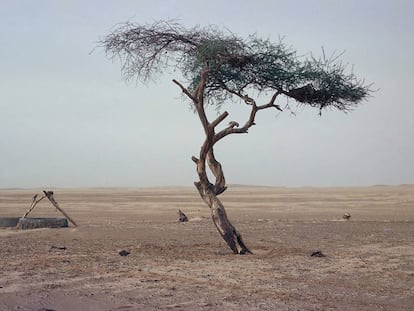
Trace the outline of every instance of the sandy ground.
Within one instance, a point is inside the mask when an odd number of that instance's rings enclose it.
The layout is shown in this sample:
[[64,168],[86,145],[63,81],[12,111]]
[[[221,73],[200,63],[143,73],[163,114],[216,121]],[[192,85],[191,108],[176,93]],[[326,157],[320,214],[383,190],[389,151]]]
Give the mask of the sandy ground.
[[[255,255],[233,255],[221,239],[209,217],[209,212],[193,188],[129,189],[54,189],[56,201],[79,223],[79,228],[22,230],[0,229],[0,310],[287,310],[414,310],[414,187],[408,185],[395,187],[382,186],[359,188],[297,188],[231,187],[222,197],[230,218]],[[0,216],[23,216],[36,190],[2,189],[0,193]],[[59,213],[44,199],[34,211],[32,217],[60,217]],[[178,223],[177,209],[183,210],[192,221],[186,223]],[[321,250],[327,257],[310,257],[311,251]],[[346,222],[341,216],[348,211],[352,218]],[[130,251],[130,255],[122,257],[117,253],[122,250]],[[62,251],[51,246],[66,247]]]

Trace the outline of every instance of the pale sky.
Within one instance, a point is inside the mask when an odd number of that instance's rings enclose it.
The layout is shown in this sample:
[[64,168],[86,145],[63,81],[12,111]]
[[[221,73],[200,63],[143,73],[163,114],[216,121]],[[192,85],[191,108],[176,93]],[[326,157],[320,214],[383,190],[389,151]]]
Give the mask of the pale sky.
[[[414,1],[346,0],[293,1],[191,0],[175,1],[65,0],[0,0],[0,188],[19,187],[101,187],[124,186],[138,187],[176,185],[191,186],[196,177],[192,155],[197,155],[204,138],[198,119],[190,110],[172,79],[180,77],[179,73],[168,72],[159,80],[144,86],[123,82],[119,62],[110,61],[100,48],[91,53],[102,38],[118,23],[130,20],[139,23],[149,23],[162,19],[177,19],[187,26],[215,24],[243,37],[251,33],[277,41],[280,36],[301,54],[311,52],[319,57],[322,45],[327,53],[346,50],[341,60],[354,66],[354,72],[378,89],[371,98],[349,115],[329,110],[320,117],[317,110],[298,108],[294,117],[288,112],[265,111],[258,114],[256,125],[247,135],[229,136],[215,147],[216,155],[223,166],[228,183],[282,186],[355,186],[414,183],[414,102],[413,97],[414,67],[413,63],[414,41]],[[227,119],[244,123],[249,114],[243,105],[229,104],[224,107],[233,115]],[[216,112],[211,108],[209,112],[212,118]]]

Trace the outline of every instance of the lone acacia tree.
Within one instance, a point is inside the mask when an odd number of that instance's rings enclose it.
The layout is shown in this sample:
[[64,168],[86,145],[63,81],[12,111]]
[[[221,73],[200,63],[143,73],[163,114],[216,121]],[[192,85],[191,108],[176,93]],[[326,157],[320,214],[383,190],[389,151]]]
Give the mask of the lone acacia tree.
[[[201,197],[211,210],[212,219],[220,234],[235,254],[251,253],[244,243],[240,234],[228,219],[224,206],[218,197],[227,189],[221,164],[215,159],[214,148],[215,144],[229,135],[248,133],[249,128],[255,125],[256,114],[260,111],[271,109],[283,110],[275,100],[280,96],[287,97],[302,105],[307,105],[319,109],[334,108],[346,112],[351,110],[369,95],[370,87],[352,73],[346,73],[346,67],[336,57],[315,59],[311,56],[307,57],[300,56],[282,42],[273,43],[253,35],[243,39],[227,31],[223,32],[215,26],[186,28],[176,22],[161,21],[149,25],[123,24],[114,30],[100,42],[109,56],[121,58],[123,75],[127,80],[135,78],[144,82],[153,79],[164,70],[172,67],[182,72],[185,82],[173,81],[187,97],[200,120],[205,134],[205,138],[198,157],[191,157],[195,164],[199,179],[195,185]],[[229,114],[226,110],[213,120],[209,120],[206,113],[207,105],[221,106],[225,101],[235,99],[251,108],[244,125],[231,120],[226,126],[220,126]],[[250,95],[254,90],[255,94],[270,95],[267,103],[259,104]],[[211,182],[208,177],[207,168],[214,175],[215,181]]]

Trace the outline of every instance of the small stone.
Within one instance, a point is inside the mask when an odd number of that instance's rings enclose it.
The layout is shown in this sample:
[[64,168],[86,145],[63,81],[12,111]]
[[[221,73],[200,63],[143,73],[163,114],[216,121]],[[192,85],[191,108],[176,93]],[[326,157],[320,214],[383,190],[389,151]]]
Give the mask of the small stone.
[[312,254],[309,256],[314,257],[326,257],[326,255],[321,252],[323,251],[317,250],[310,253]]
[[52,245],[50,249],[50,251],[55,250],[66,250],[66,247],[64,246],[58,246]]
[[179,222],[188,222],[188,217],[180,210],[178,210],[179,220]]
[[127,256],[131,253],[125,250],[123,250],[119,252],[119,255],[122,256]]

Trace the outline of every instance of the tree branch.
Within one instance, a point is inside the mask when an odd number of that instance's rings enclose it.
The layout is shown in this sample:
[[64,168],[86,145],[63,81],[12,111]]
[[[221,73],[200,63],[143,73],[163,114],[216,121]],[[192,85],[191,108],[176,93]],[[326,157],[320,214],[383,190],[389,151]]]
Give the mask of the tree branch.
[[[279,107],[281,106],[274,104],[275,101],[278,95],[282,94],[282,92],[281,91],[277,91],[272,97],[268,104],[266,104],[270,106],[268,107],[274,107],[280,111],[284,111]],[[259,106],[259,110],[262,109],[266,109],[264,108],[260,108]]]
[[200,81],[194,93],[196,99],[195,104],[196,110],[199,116],[199,118],[203,126],[206,136],[208,140],[211,139],[211,134],[214,129],[213,127],[212,129],[208,120],[204,107],[204,93],[206,86],[209,69],[208,65],[206,62],[202,71],[200,75]]
[[198,103],[203,105],[204,107],[204,92],[206,88],[208,75],[209,71],[209,67],[208,63],[205,62],[202,70],[200,76],[200,81],[195,91],[195,96],[198,100]]
[[173,79],[172,81],[181,88],[182,92],[188,96],[194,103],[197,103],[197,100],[195,96],[189,92],[190,91],[186,88],[179,82],[177,80]]
[[214,128],[220,123],[229,115],[227,111],[226,111],[222,114],[216,119],[212,122],[210,124],[211,127]]
[[214,141],[213,145],[218,141],[228,135],[233,134],[247,133],[249,128],[255,124],[255,118],[257,111],[266,109],[270,108],[274,108],[280,111],[283,111],[279,105],[275,104],[275,101],[278,95],[282,94],[282,92],[278,91],[274,94],[268,103],[260,106],[257,106],[254,100],[247,95],[243,95],[239,93],[230,90],[228,91],[243,99],[247,104],[252,106],[249,118],[246,122],[243,127],[237,128],[234,127],[234,123],[230,122],[229,126],[224,129],[218,133],[214,137]]

